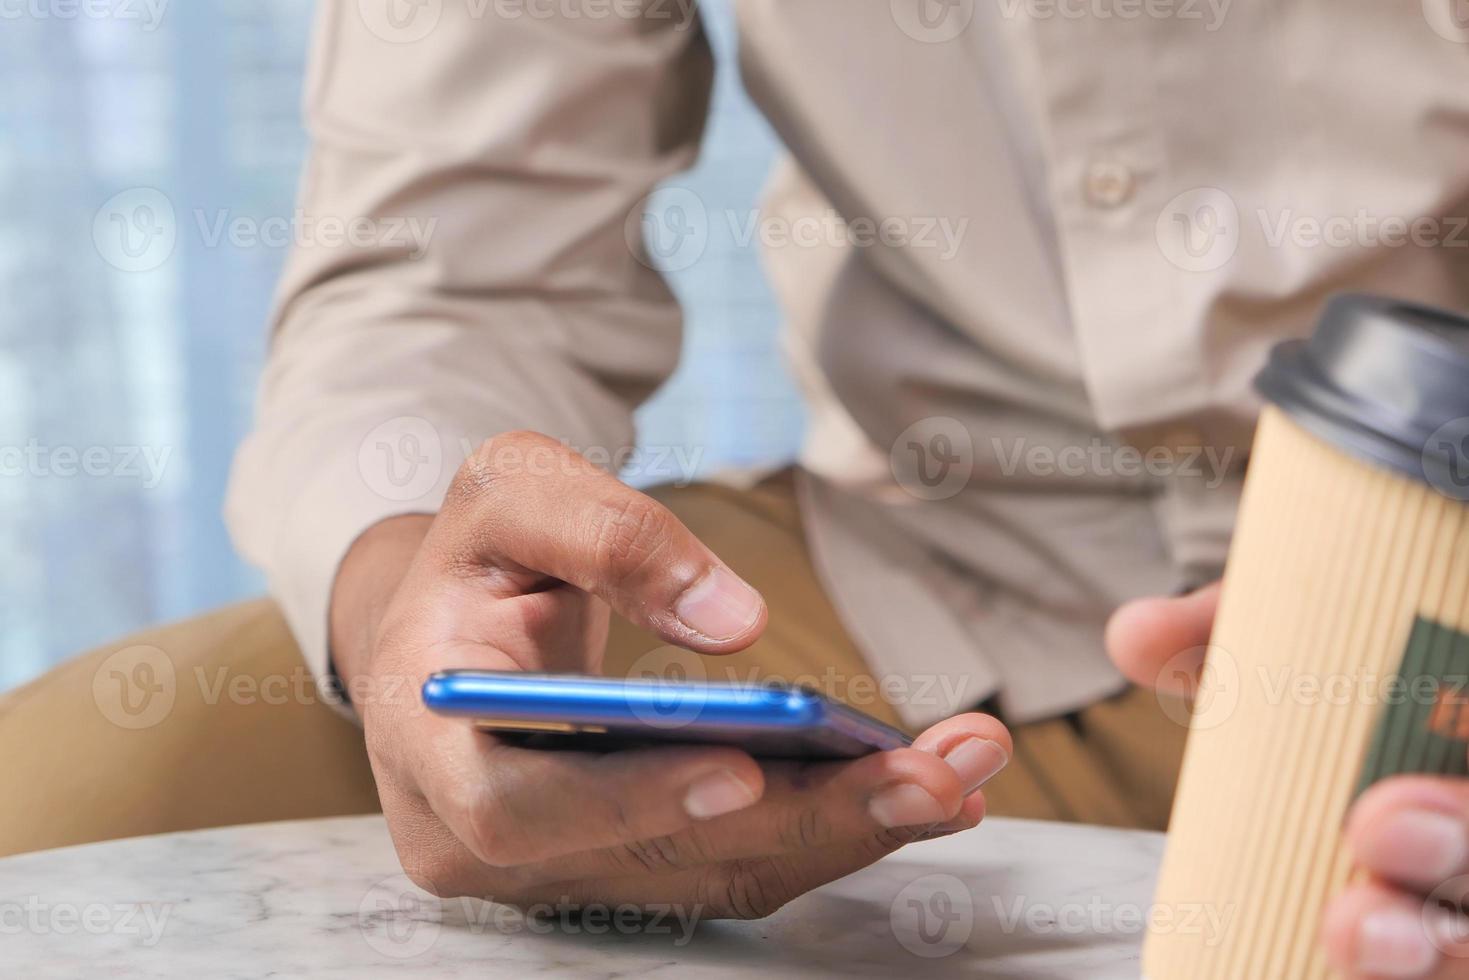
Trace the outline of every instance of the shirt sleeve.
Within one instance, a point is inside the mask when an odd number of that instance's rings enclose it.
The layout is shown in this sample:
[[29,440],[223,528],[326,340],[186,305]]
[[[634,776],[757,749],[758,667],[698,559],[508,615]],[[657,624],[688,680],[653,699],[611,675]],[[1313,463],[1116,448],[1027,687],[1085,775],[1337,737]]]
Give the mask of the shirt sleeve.
[[304,102],[311,144],[294,221],[296,239],[279,288],[255,424],[236,456],[225,510],[232,537],[245,558],[263,569],[312,670],[328,672],[328,603],[338,563],[361,532],[392,515],[435,512],[459,463],[477,444],[500,432],[531,428],[613,457],[632,440],[632,410],[672,371],[677,359],[681,318],[676,302],[641,250],[641,201],[660,180],[691,165],[702,134],[713,64],[700,24],[684,0],[619,0],[572,19],[546,3],[391,4],[322,0]]

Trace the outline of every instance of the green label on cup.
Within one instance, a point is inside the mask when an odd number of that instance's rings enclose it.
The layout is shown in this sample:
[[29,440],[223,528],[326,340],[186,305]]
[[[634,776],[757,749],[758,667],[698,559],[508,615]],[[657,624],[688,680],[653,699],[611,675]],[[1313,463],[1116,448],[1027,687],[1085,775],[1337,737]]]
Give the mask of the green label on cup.
[[1398,674],[1383,692],[1384,702],[1378,724],[1368,751],[1356,791],[1358,795],[1382,779],[1405,773],[1469,775],[1469,634],[1419,616],[1415,621]]

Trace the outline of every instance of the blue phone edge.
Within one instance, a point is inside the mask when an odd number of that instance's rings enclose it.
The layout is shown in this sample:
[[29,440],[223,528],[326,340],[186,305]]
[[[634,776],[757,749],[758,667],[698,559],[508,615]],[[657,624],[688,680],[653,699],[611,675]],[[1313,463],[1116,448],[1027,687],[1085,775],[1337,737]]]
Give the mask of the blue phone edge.
[[756,732],[829,730],[881,750],[905,747],[913,742],[906,734],[856,709],[831,700],[814,691],[789,686],[763,685],[646,682],[582,675],[456,670],[438,672],[426,680],[421,691],[425,705],[436,713],[450,716],[533,722],[567,722],[591,725],[637,726],[645,711],[656,715],[665,710],[670,694],[689,693],[683,704],[694,703],[699,716],[697,726],[690,720],[689,727]]

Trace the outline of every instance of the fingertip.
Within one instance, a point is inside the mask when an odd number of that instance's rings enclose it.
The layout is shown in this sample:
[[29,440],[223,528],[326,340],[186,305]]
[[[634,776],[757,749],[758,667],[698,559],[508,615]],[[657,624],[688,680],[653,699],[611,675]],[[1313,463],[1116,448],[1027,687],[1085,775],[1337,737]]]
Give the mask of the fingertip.
[[1469,815],[1469,784],[1460,778],[1449,778],[1418,774],[1404,774],[1377,782],[1365,790],[1349,811],[1346,830],[1349,837],[1360,833],[1391,811],[1403,809],[1430,809],[1457,816]]
[[1429,930],[1422,901],[1370,882],[1349,887],[1328,904],[1320,924],[1320,939],[1328,961],[1337,971],[1349,976],[1427,977],[1441,960],[1441,950]]
[[768,625],[768,609],[762,597],[759,598],[760,605],[755,618],[748,627],[734,637],[722,640],[699,636],[700,652],[704,654],[717,657],[737,653],[747,649],[760,639]]
[[763,628],[768,615],[764,599],[757,590],[724,565],[716,564],[680,594],[674,602],[673,613],[679,624],[689,631],[692,639],[701,649],[723,652],[737,650],[749,645]]
[[[733,779],[743,789],[737,794],[731,786],[723,797],[731,802],[731,809],[742,808],[763,798],[766,791],[765,773],[759,763],[747,752],[733,747],[709,745],[669,745],[646,748],[630,749],[599,756],[587,756],[587,763],[610,775],[629,792],[648,792],[654,787],[677,790],[681,787],[685,800],[685,810],[691,809],[686,798],[695,785],[704,785],[705,809],[712,805],[713,787]],[[737,797],[745,797],[747,802],[738,807],[732,806]]]
[[764,771],[759,762],[747,752],[737,748],[722,746],[690,746],[664,749],[653,749],[648,751],[688,753],[691,760],[690,767],[698,771],[728,771],[749,787],[757,800],[763,796],[766,784]]
[[683,799],[684,810],[693,820],[708,820],[744,809],[757,803],[760,797],[751,786],[730,769],[719,769],[699,776],[688,786]]
[[1008,766],[1014,754],[1013,740],[1005,726],[995,718],[977,713],[970,713],[945,720],[924,732],[914,743],[914,748],[936,755],[955,772],[959,779],[963,795],[969,796],[996,776]]
[[[760,801],[764,796],[766,785],[764,772],[753,757],[737,748],[718,746],[671,746],[641,750],[639,763],[659,773],[664,785],[681,792],[681,804],[686,815],[696,821],[708,820],[744,809]],[[639,787],[631,785],[630,790],[636,792]]]
[[755,800],[763,799],[766,789],[766,780],[764,770],[756,759],[744,751],[734,750],[727,754],[728,768],[750,788]]
[[1446,780],[1429,777],[1400,777],[1374,785],[1349,812],[1345,830],[1347,843],[1357,863],[1381,878],[1424,893],[1463,873],[1469,862],[1469,829],[1463,801],[1465,789]]
[[1202,666],[1204,649],[1209,641],[1219,594],[1219,584],[1215,583],[1184,596],[1176,597],[1149,597],[1133,600],[1119,607],[1107,621],[1104,636],[1105,647],[1115,665],[1131,682],[1148,687],[1161,687],[1166,669],[1183,667],[1176,659],[1187,653],[1199,662],[1193,667]]
[[1170,653],[1164,652],[1172,646],[1162,641],[1171,630],[1170,603],[1177,600],[1150,597],[1131,601],[1118,608],[1107,622],[1104,634],[1105,647],[1114,664],[1133,683],[1149,687],[1154,686]]
[[914,740],[913,748],[943,757],[960,743],[972,738],[976,738],[997,743],[1003,750],[1007,759],[1014,756],[1014,747],[1012,735],[1004,724],[992,716],[976,712],[970,712],[951,717],[935,724],[924,731]]

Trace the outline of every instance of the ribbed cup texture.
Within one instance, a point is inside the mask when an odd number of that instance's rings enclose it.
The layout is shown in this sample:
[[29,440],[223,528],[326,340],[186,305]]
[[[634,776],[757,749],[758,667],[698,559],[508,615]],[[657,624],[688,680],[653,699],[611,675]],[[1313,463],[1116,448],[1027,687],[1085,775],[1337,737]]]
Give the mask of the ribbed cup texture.
[[[1448,675],[1469,673],[1469,651],[1461,634],[1469,632],[1469,507],[1423,484],[1348,456],[1302,429],[1277,409],[1267,406],[1258,431],[1205,676],[1193,719],[1142,969],[1148,980],[1319,980],[1330,975],[1319,948],[1319,923],[1327,899],[1345,885],[1353,871],[1340,834],[1346,813],[1365,782],[1402,770],[1464,772],[1466,746],[1457,740],[1457,690],[1436,704],[1436,687],[1400,683],[1400,669]],[[1206,927],[1209,921],[1227,923],[1222,931]]]

